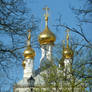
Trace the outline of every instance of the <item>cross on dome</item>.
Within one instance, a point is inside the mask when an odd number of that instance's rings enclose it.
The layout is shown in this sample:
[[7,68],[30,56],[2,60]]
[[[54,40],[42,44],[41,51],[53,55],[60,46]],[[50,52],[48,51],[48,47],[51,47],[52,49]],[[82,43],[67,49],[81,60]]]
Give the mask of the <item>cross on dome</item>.
[[42,9],[46,11],[46,13],[44,14],[45,18],[45,26],[48,26],[48,18],[49,14],[48,13],[49,9],[50,8],[46,7]]
[[67,48],[69,48],[69,34],[70,30],[68,29],[66,30],[67,34],[66,38],[67,42]]
[[49,9],[47,6],[44,8],[42,9],[46,11],[47,12],[43,15],[46,17],[50,16],[49,15],[48,13]]
[[28,30],[28,34],[29,32],[27,42],[27,46],[28,46],[32,45],[30,44],[31,36],[31,30]]

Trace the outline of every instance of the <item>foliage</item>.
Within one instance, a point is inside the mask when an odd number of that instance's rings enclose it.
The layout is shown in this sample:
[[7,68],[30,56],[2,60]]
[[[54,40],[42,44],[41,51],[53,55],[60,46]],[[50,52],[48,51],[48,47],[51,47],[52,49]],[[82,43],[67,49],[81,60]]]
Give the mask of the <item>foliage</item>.
[[[84,49],[83,49],[77,54],[76,55],[77,46],[75,50],[74,49],[75,53],[74,51],[75,55],[73,59],[72,65],[73,66],[69,68],[73,68],[71,70],[71,72],[65,73],[67,72],[64,72],[65,67],[64,66],[64,60],[63,56],[61,60],[60,58],[60,60],[55,58],[51,61],[47,61],[49,60],[46,61],[48,62],[44,61],[45,65],[44,63],[42,70],[43,68],[43,73],[40,75],[44,78],[45,84],[45,86],[48,88],[46,89],[48,92],[50,91],[61,92],[61,91],[62,90],[62,92],[71,92],[75,92],[76,89],[80,91],[80,92],[84,92],[88,91],[86,90],[89,86],[89,85],[91,86],[92,71],[91,70],[92,70],[91,67],[89,68],[91,69],[87,68],[92,65],[88,62],[88,58],[91,59],[90,54],[91,54],[90,51],[92,49],[90,49],[87,51],[86,52],[87,52],[86,55],[83,53],[85,53]],[[59,63],[62,66],[60,67],[59,68]],[[66,77],[64,74],[66,73]],[[85,57],[84,59],[84,54],[85,56]],[[81,59],[80,57],[81,54]],[[61,89],[59,88],[63,88]],[[71,77],[68,77],[69,76]]]

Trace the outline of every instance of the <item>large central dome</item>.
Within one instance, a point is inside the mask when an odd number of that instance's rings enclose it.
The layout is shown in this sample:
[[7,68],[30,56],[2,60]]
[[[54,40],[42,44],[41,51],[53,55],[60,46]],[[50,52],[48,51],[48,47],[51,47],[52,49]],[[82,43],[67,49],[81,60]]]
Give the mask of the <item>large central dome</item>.
[[56,38],[54,34],[54,33],[51,32],[48,27],[48,10],[47,12],[48,8],[44,8],[46,9],[45,20],[45,30],[44,28],[43,32],[41,32],[38,38],[38,40],[41,46],[42,45],[49,44],[53,44],[55,42]]
[[53,44],[56,39],[55,35],[49,30],[48,26],[46,26],[43,32],[41,32],[38,38],[40,45],[47,44]]

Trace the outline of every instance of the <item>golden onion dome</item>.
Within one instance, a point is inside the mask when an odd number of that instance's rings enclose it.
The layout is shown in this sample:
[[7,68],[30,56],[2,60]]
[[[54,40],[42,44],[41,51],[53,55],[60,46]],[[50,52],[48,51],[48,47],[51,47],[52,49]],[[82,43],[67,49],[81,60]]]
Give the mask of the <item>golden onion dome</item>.
[[47,44],[51,44],[52,43],[53,44],[55,42],[56,38],[54,34],[49,30],[48,26],[46,26],[43,32],[41,32],[38,38],[38,40],[41,46],[42,45]]
[[[63,54],[64,58],[68,59],[66,58],[72,58],[74,54],[73,50],[69,47],[69,31],[71,30],[67,29],[67,36],[66,37],[67,43],[66,47],[63,47]],[[65,42],[63,41],[64,46],[65,44]]]
[[24,56],[26,59],[30,58],[34,58],[35,54],[35,52],[31,47],[27,47],[27,50],[26,48],[24,52]]
[[68,58],[72,58],[73,56],[73,50],[69,48],[65,48],[63,51],[63,56],[67,59]]
[[49,8],[47,7],[43,9],[47,10],[46,11],[45,18],[45,28],[43,32],[41,32],[38,38],[38,40],[41,46],[42,45],[49,44],[53,44],[55,42],[56,38],[54,34],[54,33],[51,32],[48,27],[48,15],[49,17],[48,12]]
[[31,36],[30,30],[29,33],[27,43],[27,48],[25,49],[23,55],[24,53],[24,56],[26,59],[31,58],[33,59],[35,55],[35,51],[31,48],[30,42]]

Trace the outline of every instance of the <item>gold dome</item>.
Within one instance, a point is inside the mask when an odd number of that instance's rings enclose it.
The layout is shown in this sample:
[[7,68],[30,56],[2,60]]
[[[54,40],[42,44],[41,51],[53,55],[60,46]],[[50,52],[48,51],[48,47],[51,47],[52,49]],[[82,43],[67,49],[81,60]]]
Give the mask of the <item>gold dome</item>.
[[24,53],[24,56],[26,59],[31,58],[33,59],[35,55],[35,51],[31,48],[30,40],[31,38],[31,34],[29,29],[28,31],[29,33],[27,43],[27,48],[25,49],[23,55]]
[[73,56],[73,50],[69,48],[64,48],[63,52],[63,56],[67,59],[68,58],[72,58]]
[[38,38],[38,40],[40,44],[40,45],[49,44],[53,44],[56,39],[55,35],[49,30],[48,25],[48,15],[49,17],[48,12],[49,8],[47,7],[43,9],[46,10],[46,14],[44,14],[45,18],[45,28],[43,32],[41,32]]
[[[66,47],[64,46],[63,49],[63,54],[64,58],[68,59],[66,58],[72,58],[74,54],[73,50],[69,47],[69,31],[71,30],[67,29],[67,34],[66,39],[67,43]],[[65,44],[65,42],[63,40],[63,45],[66,45]]]
[[26,59],[30,58],[34,58],[35,54],[35,52],[31,47],[27,47],[27,48],[24,52],[24,56]]
[[52,43],[53,44],[55,42],[56,38],[54,34],[49,30],[48,26],[46,26],[43,32],[41,32],[38,38],[38,40],[40,44],[41,45],[45,44],[49,44]]

